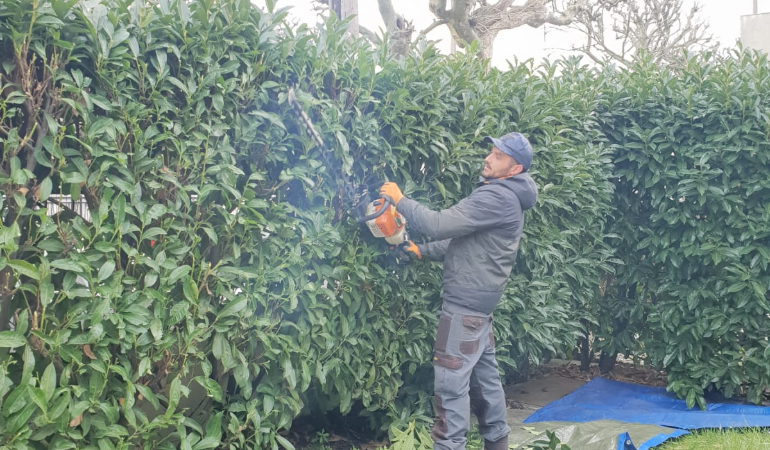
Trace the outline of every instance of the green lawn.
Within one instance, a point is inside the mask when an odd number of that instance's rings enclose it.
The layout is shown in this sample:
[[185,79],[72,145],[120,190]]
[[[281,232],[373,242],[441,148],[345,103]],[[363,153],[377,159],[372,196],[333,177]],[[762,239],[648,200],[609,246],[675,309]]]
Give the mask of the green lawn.
[[654,449],[657,450],[770,450],[770,431],[761,429],[743,429],[738,431],[728,430],[705,430],[693,433],[668,442]]

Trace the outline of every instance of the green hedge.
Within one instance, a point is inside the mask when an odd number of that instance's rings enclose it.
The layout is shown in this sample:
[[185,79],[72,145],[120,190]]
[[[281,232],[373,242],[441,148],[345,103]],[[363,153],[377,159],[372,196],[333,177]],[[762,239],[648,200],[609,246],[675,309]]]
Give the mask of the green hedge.
[[642,61],[616,77],[617,90],[608,94],[608,102],[601,116],[603,129],[615,151],[617,195],[614,227],[619,239],[614,241],[625,264],[615,282],[618,301],[612,305],[616,321],[604,345],[611,350],[632,351],[667,369],[669,388],[692,404],[704,404],[704,392],[745,393],[752,402],[759,402],[766,387],[770,384],[768,302],[770,251],[770,221],[768,171],[770,154],[770,66],[765,55],[737,52],[719,59],[707,54],[692,58],[679,72],[656,68],[648,61]]
[[[509,367],[571,348],[583,325],[570,312],[589,301],[607,264],[594,263],[607,257],[601,221],[590,220],[609,211],[611,188],[604,145],[585,145],[599,130],[574,115],[588,113],[594,106],[569,88],[573,82],[526,67],[486,76],[486,67],[471,57],[443,58],[430,46],[404,61],[387,60],[376,51],[346,38],[334,20],[319,32],[289,28],[284,12],[264,13],[245,1],[158,2],[157,6],[107,0],[97,3],[4,2],[0,10],[3,97],[2,136],[3,155],[2,312],[14,312],[14,329],[1,332],[2,360],[2,440],[8,448],[241,448],[290,446],[280,434],[300,413],[357,411],[377,429],[430,416],[431,349],[440,288],[440,269],[435,265],[396,266],[383,245],[354,224],[339,196],[340,169],[359,182],[386,178],[398,181],[408,194],[435,207],[452,205],[474,187],[483,154],[482,137],[516,128],[530,135],[539,152],[534,174],[541,184],[542,207],[530,217],[518,271],[497,320],[501,357]],[[288,106],[285,93],[290,85],[334,151],[330,168]],[[60,194],[85,199],[91,220],[81,219]],[[566,63],[563,69],[582,79],[588,71]],[[58,205],[60,213],[47,215],[45,203]]]
[[[750,129],[757,139],[768,129],[761,119],[767,94],[766,60],[746,58],[699,67],[694,61],[684,77],[642,65],[627,73],[586,69],[576,59],[541,65],[520,64],[505,72],[490,70],[471,56],[443,57],[427,44],[402,61],[388,59],[383,50],[344,38],[344,26],[332,19],[319,31],[290,27],[284,10],[261,11],[247,1],[211,0],[135,3],[130,0],[7,2],[0,4],[0,188],[2,192],[0,243],[0,442],[8,448],[290,448],[280,432],[301,414],[354,414],[366,418],[375,431],[431,416],[431,350],[440,290],[440,265],[427,263],[397,266],[383,244],[356,225],[340,192],[341,170],[361,184],[384,179],[396,180],[409,195],[436,208],[451,206],[473,189],[485,150],[481,138],[515,129],[529,135],[538,153],[532,171],[540,189],[539,205],[528,217],[516,270],[495,318],[499,357],[509,378],[526,371],[528,364],[571,352],[578,338],[610,353],[639,351],[670,368],[673,390],[686,396],[698,384],[681,384],[687,374],[704,381],[715,376],[688,365],[729,335],[748,343],[751,336],[722,333],[710,340],[703,325],[691,325],[693,339],[685,342],[658,317],[678,318],[680,330],[694,317],[715,317],[718,307],[677,315],[671,310],[688,304],[681,295],[729,293],[733,307],[758,327],[721,323],[761,336],[757,297],[741,303],[765,277],[761,166],[766,141],[736,154],[741,164],[710,179],[716,189],[739,189],[751,202],[724,195],[720,203],[708,202],[697,233],[675,235],[663,215],[647,213],[649,208],[699,206],[662,200],[670,188],[692,197],[700,185],[679,181],[693,174],[658,156],[667,176],[648,163],[657,150],[646,137],[654,125],[681,140],[681,153],[703,165],[725,160],[718,139],[742,143],[743,134],[715,126],[726,107],[743,120],[757,110]],[[732,241],[754,245],[736,260],[726,253],[706,267],[692,245],[673,251],[670,244],[708,230],[711,247],[696,246],[713,258]],[[286,102],[288,86],[295,87],[299,100],[332,150],[330,167]],[[717,371],[763,352],[766,344],[757,338],[742,355],[726,344]],[[727,211],[733,231],[720,242],[713,211]],[[735,384],[762,385],[753,362]],[[87,204],[87,220],[64,198],[69,195]],[[743,81],[734,88],[713,78],[724,73]],[[679,268],[679,279],[664,271],[667,261]],[[690,93],[687,76],[703,82]],[[714,199],[717,193],[705,184],[704,198]],[[739,373],[729,368],[719,383]],[[755,176],[759,188],[744,183]]]

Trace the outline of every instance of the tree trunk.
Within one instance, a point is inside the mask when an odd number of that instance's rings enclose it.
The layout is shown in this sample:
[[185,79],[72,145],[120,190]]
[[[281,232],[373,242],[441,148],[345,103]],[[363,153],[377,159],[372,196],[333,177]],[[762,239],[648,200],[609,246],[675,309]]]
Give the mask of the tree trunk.
[[354,16],[350,23],[349,31],[352,36],[357,37],[359,34],[358,4],[358,0],[341,0],[341,6],[340,17],[344,19],[351,16]]
[[599,365],[600,373],[604,374],[608,373],[613,370],[616,364],[618,352],[614,352],[611,354],[609,354],[604,351],[603,350],[600,356]]
[[[614,368],[619,352],[616,351],[609,353],[602,351],[599,363],[599,367],[602,374],[608,373]],[[618,336],[627,328],[629,320],[620,318],[622,319],[613,319],[613,328],[612,332],[613,336]],[[627,286],[625,291],[627,300],[631,302],[635,301],[636,296],[637,284],[635,283]],[[623,293],[623,289],[619,289],[619,293]]]
[[358,6],[358,0],[330,0],[330,7],[341,20],[343,20],[351,16],[354,16],[350,23],[349,32],[352,36],[357,37],[359,33]]
[[522,355],[518,358],[516,358],[516,365],[517,363],[516,373],[514,377],[513,382],[517,383],[526,381],[529,379],[530,369],[530,360],[528,354]]
[[405,56],[409,53],[409,49],[411,44],[411,37],[414,30],[412,23],[407,20],[396,12],[392,4],[391,0],[378,0],[379,10],[389,34],[388,39],[389,51],[393,54],[401,56]]
[[581,371],[588,372],[590,368],[591,360],[593,359],[593,355],[590,348],[589,333],[587,324],[584,320],[584,336],[580,339],[579,343],[580,347],[580,353]]
[[11,305],[13,296],[11,286],[11,271],[10,267],[5,267],[0,273],[0,331],[6,331],[10,329],[9,325],[11,316]]
[[481,46],[481,51],[479,57],[484,60],[491,61],[493,55],[493,51],[494,41],[496,37],[497,33],[488,33],[481,36],[479,42]]

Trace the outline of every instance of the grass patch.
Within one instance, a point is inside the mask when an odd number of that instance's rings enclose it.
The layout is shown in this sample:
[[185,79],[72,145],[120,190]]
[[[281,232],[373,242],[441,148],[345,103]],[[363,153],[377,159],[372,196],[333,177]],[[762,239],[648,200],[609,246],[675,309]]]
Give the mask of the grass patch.
[[701,430],[668,442],[654,449],[659,450],[770,450],[770,430],[756,428],[758,429],[722,430]]

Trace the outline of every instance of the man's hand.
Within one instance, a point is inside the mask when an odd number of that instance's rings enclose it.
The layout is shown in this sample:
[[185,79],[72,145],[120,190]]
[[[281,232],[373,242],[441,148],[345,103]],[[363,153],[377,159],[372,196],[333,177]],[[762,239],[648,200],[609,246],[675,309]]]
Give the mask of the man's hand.
[[387,199],[391,203],[395,206],[404,197],[398,185],[392,182],[387,182],[383,184],[380,190],[380,196]]
[[421,259],[421,253],[418,246],[411,240],[407,240],[407,241],[401,244],[397,247],[391,247],[397,251],[397,258],[409,261],[416,259]]

